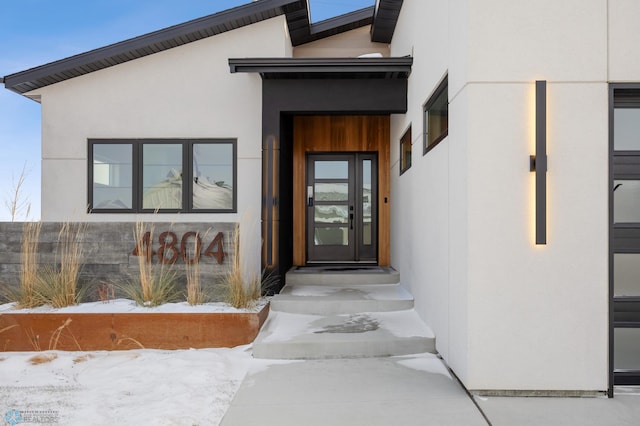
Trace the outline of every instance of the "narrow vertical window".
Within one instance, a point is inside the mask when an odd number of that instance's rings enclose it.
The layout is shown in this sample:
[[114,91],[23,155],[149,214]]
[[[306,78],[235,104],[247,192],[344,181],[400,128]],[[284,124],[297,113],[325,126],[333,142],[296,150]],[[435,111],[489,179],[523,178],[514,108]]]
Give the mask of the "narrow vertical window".
[[610,302],[614,308],[610,318],[610,366],[613,380],[610,384],[610,393],[613,385],[640,385],[640,242],[638,238],[640,228],[640,83],[625,83],[610,85],[610,153],[613,169],[610,178],[610,232],[614,235],[610,242]]
[[401,175],[407,170],[411,167],[412,141],[411,131],[411,127],[409,127],[404,134],[400,140],[400,173]]
[[428,101],[425,104],[423,110],[424,131],[423,146],[423,153],[425,154],[445,138],[448,134],[448,78],[445,78],[440,84]]

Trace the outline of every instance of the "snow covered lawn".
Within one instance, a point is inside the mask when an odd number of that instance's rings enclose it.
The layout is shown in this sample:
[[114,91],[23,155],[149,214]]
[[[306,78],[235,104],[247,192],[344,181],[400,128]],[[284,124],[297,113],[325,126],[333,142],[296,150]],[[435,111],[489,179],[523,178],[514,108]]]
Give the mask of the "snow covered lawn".
[[25,424],[30,419],[50,420],[53,424],[76,425],[110,425],[119,424],[142,425],[218,425],[252,362],[250,345],[233,348],[164,351],[160,350],[149,350],[74,352],[51,351],[39,352],[0,352],[0,422],[15,420],[20,416]]

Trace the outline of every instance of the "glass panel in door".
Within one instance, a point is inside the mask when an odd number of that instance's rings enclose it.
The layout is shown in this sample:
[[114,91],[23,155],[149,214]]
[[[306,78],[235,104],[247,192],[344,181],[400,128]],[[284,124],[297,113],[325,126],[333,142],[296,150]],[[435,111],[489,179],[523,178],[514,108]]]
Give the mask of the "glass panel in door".
[[307,248],[309,261],[326,261],[349,260],[354,258],[353,223],[354,198],[353,159],[351,155],[310,155],[308,159],[307,200]]
[[343,263],[348,262],[368,262],[375,263],[377,259],[377,158],[375,153],[338,153],[334,154],[309,154],[307,165],[307,262]]

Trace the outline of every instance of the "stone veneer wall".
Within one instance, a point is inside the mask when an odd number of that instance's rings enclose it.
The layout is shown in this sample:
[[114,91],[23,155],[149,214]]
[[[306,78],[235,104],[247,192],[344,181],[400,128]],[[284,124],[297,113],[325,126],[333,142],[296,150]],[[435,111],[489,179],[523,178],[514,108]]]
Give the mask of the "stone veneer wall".
[[[153,264],[176,270],[179,287],[184,288],[186,284],[185,272],[186,264],[182,257],[181,242],[185,235],[191,232],[198,233],[202,240],[199,268],[202,286],[217,300],[221,298],[221,287],[222,277],[233,263],[235,223],[175,223],[151,222],[144,224],[145,230],[152,232]],[[117,284],[130,280],[138,274],[138,257],[132,254],[136,246],[135,235],[136,222],[89,223],[71,224],[73,226],[80,225],[84,227],[81,239],[83,251],[83,265],[80,276],[79,285],[85,289],[85,301],[98,300],[97,287],[102,284]],[[0,295],[18,287],[21,267],[21,249],[23,234],[23,223],[13,223],[5,222],[0,224]],[[42,222],[38,248],[38,263],[42,265],[54,265],[59,262],[59,250],[58,235],[64,223],[54,222]],[[178,253],[176,263],[161,265],[158,258],[161,233],[170,232],[176,237],[174,246]],[[222,244],[225,255],[220,265],[216,257],[204,255],[206,251],[219,233],[222,233]],[[190,233],[185,240],[189,258],[193,258],[194,235]],[[166,259],[170,259],[175,256],[173,248],[166,247],[162,250]],[[173,238],[172,234],[165,234],[166,246],[171,246]],[[218,252],[218,243],[211,247],[211,252]]]

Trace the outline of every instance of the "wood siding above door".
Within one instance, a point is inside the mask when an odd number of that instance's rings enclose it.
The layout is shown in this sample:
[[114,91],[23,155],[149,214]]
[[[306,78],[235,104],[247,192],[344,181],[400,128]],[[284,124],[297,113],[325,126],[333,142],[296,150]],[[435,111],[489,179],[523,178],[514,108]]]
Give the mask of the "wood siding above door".
[[294,165],[293,172],[294,208],[293,265],[304,266],[306,262],[305,188],[306,176],[306,154],[310,152],[378,152],[378,158],[378,265],[389,266],[390,262],[390,149],[390,116],[376,116],[336,115],[334,116],[295,116],[293,124],[294,132]]

